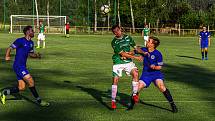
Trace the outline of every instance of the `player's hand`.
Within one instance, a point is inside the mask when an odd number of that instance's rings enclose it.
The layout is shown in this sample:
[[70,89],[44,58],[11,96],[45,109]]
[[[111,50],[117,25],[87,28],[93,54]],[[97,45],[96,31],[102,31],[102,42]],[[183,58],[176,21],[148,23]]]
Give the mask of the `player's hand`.
[[155,69],[156,66],[154,65],[150,65],[151,70],[152,69]]
[[8,56],[6,57],[5,58],[6,61],[10,61],[11,59],[12,58]]
[[128,58],[124,57],[121,57],[122,60],[126,60]]
[[134,60],[135,59],[139,61],[143,61],[143,60],[142,56],[134,56]]

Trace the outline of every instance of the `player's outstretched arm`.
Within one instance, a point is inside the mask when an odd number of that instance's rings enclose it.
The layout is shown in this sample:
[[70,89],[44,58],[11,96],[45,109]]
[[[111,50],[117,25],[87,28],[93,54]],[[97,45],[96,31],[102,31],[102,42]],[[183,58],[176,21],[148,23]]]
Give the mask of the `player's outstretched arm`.
[[147,53],[149,52],[145,52],[140,48],[142,47],[136,47],[135,49],[138,54],[143,54],[144,56],[149,54]]
[[41,54],[40,53],[36,53],[32,52],[34,53],[29,53],[29,56],[32,58],[37,58],[41,59]]
[[134,59],[139,60],[137,61],[142,61],[144,59],[140,56],[135,56],[130,54],[126,52],[122,52],[119,54],[123,57]]
[[8,61],[12,60],[11,59],[10,55],[12,48],[10,47],[9,46],[6,50],[5,60]]

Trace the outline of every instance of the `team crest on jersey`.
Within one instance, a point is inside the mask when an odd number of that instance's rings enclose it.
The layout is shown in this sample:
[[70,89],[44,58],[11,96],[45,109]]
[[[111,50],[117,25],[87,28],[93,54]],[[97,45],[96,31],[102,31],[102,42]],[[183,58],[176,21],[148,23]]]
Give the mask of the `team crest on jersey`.
[[28,44],[24,44],[25,48],[27,45]]
[[25,75],[27,73],[24,71],[22,71],[22,74]]
[[155,59],[155,56],[153,55],[151,55],[151,59]]

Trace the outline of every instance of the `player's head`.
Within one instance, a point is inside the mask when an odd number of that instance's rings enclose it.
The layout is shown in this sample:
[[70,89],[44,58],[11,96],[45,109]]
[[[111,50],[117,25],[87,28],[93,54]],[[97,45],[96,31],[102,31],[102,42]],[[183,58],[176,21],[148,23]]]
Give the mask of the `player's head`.
[[39,21],[39,23],[41,26],[43,22],[41,21]]
[[206,31],[207,29],[204,25],[203,27],[203,31]]
[[123,33],[122,30],[122,28],[118,25],[114,25],[113,27],[112,25],[112,30],[113,34],[117,37],[121,37]]
[[148,26],[149,25],[145,24],[145,28],[148,28]]
[[25,36],[30,36],[32,39],[34,36],[34,32],[32,26],[27,26],[23,29],[23,34],[24,32]]
[[148,48],[153,47],[155,49],[160,45],[160,41],[157,37],[151,36],[150,36],[148,40],[147,45]]

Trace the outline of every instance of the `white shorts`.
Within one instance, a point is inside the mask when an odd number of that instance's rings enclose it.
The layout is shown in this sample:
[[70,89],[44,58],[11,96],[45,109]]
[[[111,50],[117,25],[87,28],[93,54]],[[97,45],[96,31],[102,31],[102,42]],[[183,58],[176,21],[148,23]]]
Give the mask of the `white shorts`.
[[130,76],[131,71],[136,68],[137,69],[137,67],[135,65],[135,63],[131,62],[130,63],[122,64],[113,65],[113,76],[117,76],[116,75],[120,77],[122,76],[122,71],[125,71],[126,73],[126,75]]
[[147,41],[148,41],[149,37],[150,36],[144,36],[144,40]]
[[39,33],[38,38],[38,40],[45,40],[45,35],[43,33]]

